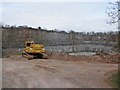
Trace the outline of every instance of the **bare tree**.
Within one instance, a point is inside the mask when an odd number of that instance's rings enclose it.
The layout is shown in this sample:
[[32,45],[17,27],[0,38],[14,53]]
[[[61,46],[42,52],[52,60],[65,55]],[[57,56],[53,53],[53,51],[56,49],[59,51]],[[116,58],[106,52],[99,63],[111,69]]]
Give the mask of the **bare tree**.
[[108,11],[107,13],[110,18],[110,21],[106,22],[110,24],[117,23],[118,23],[118,52],[120,52],[120,1],[118,1],[114,3],[109,3],[113,6],[109,8],[108,8],[107,12]]
[[69,32],[70,39],[72,43],[72,52],[75,52],[75,48],[74,48],[76,36],[76,32],[72,30]]
[[111,3],[108,4],[113,5],[111,7],[107,8],[106,14],[107,13],[110,19],[108,19],[110,20],[106,22],[109,24],[117,23],[119,20],[119,9],[120,1],[118,1],[114,3],[109,2]]

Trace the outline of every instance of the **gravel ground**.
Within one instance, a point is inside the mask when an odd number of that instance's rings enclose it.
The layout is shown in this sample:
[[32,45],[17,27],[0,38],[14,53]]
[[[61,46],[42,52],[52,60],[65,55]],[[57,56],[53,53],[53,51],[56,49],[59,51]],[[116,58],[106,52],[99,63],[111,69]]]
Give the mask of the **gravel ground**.
[[2,61],[2,87],[5,88],[111,88],[111,87],[106,81],[107,78],[106,73],[118,69],[118,65],[117,64],[101,63],[97,62],[79,61],[69,61],[49,59],[34,59],[29,61],[26,59],[20,56],[14,56],[10,58],[3,58]]

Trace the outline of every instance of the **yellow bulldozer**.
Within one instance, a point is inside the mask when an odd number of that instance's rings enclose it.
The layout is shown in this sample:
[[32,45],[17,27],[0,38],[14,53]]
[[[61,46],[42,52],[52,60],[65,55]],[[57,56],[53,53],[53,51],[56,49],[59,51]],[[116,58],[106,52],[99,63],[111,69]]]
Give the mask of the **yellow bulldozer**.
[[47,56],[45,48],[43,44],[35,44],[34,41],[26,41],[25,44],[25,48],[23,49],[22,56],[28,58],[29,60],[35,58],[47,58]]

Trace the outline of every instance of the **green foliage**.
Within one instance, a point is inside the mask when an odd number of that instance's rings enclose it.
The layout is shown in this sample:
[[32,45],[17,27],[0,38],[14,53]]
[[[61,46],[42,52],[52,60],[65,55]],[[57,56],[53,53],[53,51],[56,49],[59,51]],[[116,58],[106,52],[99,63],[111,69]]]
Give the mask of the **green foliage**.
[[113,74],[112,75],[110,78],[110,81],[113,87],[118,88],[120,89],[120,71],[118,72],[116,72]]

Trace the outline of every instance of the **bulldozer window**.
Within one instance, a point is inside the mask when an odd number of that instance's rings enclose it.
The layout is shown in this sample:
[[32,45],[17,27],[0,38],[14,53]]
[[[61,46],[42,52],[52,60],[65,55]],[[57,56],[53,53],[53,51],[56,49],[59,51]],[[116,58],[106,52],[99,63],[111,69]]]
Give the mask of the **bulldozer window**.
[[30,46],[31,44],[32,43],[27,43],[27,46]]

